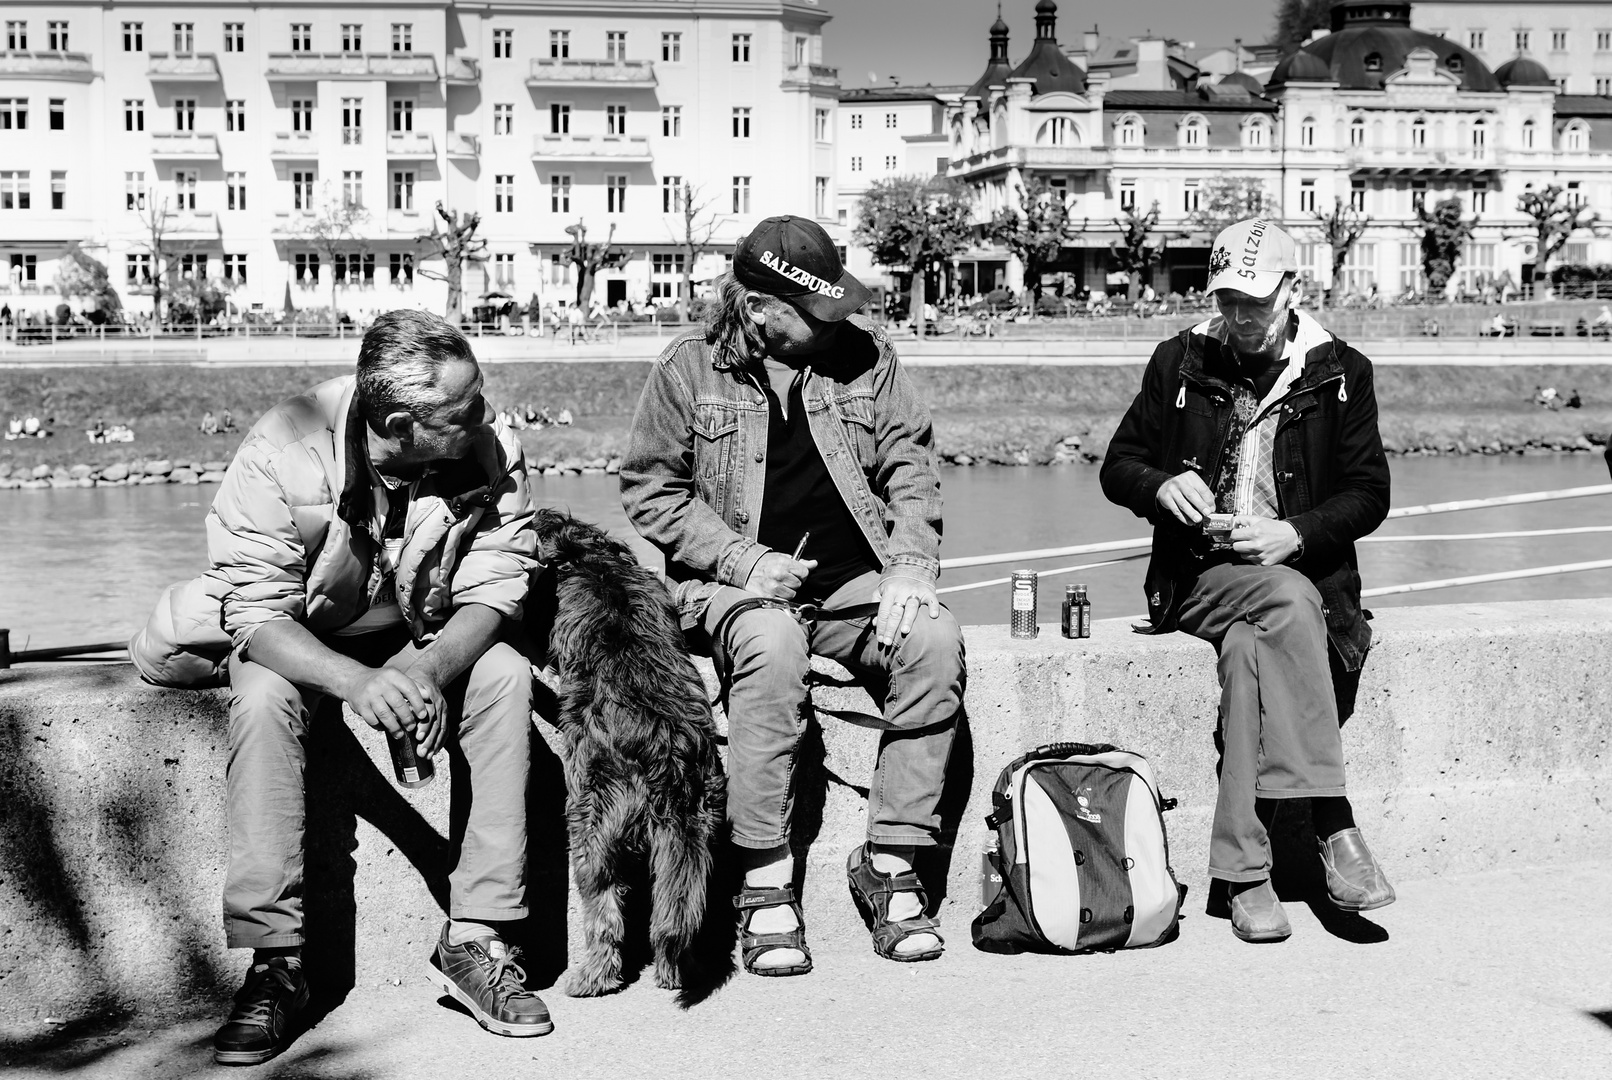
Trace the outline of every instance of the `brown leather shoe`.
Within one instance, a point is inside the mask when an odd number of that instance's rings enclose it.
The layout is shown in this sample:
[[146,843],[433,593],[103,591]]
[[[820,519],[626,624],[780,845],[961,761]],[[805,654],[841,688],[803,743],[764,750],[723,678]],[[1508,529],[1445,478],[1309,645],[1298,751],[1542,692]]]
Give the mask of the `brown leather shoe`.
[[1287,939],[1292,933],[1291,926],[1269,880],[1234,895],[1230,902],[1230,918],[1234,934],[1242,940],[1253,943],[1272,943]]
[[1368,848],[1358,828],[1348,828],[1318,843],[1329,898],[1336,907],[1346,911],[1357,912],[1373,910],[1394,903],[1396,895],[1377,861]]
[[547,1008],[539,996],[524,987],[525,973],[516,962],[521,956],[520,950],[493,936],[485,937],[457,946],[449,944],[448,927],[446,923],[435,951],[428,962],[427,977],[438,989],[464,1006],[484,1029],[497,1034],[513,1037],[539,1036],[551,1032],[554,1026]]

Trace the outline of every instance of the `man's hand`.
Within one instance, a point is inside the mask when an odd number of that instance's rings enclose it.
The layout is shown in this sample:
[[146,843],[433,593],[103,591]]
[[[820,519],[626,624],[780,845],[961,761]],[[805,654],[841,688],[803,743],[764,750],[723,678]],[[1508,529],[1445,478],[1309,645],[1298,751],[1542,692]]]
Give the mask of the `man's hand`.
[[395,668],[384,667],[370,670],[343,696],[349,707],[371,727],[385,730],[389,737],[402,733],[415,734],[418,726],[430,721],[439,713],[432,694],[438,702],[442,701],[440,691],[426,691],[415,678]]
[[873,593],[873,599],[878,602],[879,608],[875,621],[876,638],[881,646],[890,647],[895,643],[898,634],[903,637],[911,632],[920,606],[926,606],[930,619],[939,618],[940,604],[935,587],[923,579],[897,574],[882,580]]
[[1287,521],[1258,517],[1238,516],[1230,536],[1233,551],[1246,561],[1261,566],[1279,565],[1287,561],[1298,547],[1299,537],[1295,527]]
[[1198,472],[1188,470],[1169,479],[1158,490],[1156,498],[1159,506],[1183,524],[1196,525],[1215,510],[1215,497]]
[[424,757],[432,757],[441,746],[445,738],[447,726],[448,708],[443,692],[430,677],[417,671],[409,674],[427,700],[430,714],[426,720],[416,725],[417,754]]
[[752,570],[744,585],[745,590],[759,595],[783,599],[792,599],[808,575],[818,564],[816,560],[798,560],[775,550],[763,555]]

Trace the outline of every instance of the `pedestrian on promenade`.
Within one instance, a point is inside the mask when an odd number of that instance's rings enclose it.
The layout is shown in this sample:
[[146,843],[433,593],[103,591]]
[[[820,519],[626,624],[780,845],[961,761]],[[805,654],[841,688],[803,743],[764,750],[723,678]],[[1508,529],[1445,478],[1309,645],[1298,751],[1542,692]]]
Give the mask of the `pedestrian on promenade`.
[[212,572],[227,581],[221,616],[235,647],[228,661],[231,705],[226,793],[231,849],[223,892],[228,947],[253,949],[252,964],[228,1020],[214,1036],[216,1061],[255,1065],[286,1048],[309,989],[302,971],[305,814],[303,781],[309,728],[323,703],[341,704],[392,739],[414,739],[421,757],[432,755],[448,738],[457,739],[469,771],[468,821],[449,882],[449,914],[432,957],[437,982],[489,1029],[507,1035],[540,1035],[553,1028],[543,1001],[523,987],[517,949],[506,944],[504,925],[527,916],[525,804],[529,770],[530,672],[526,660],[497,638],[502,621],[519,616],[535,547],[524,457],[512,434],[493,424],[478,365],[463,334],[434,316],[404,309],[382,314],[364,336],[355,375],[329,380],[274,407],[255,425],[231,463],[206,521]]
[[[872,294],[844,269],[828,234],[809,218],[767,218],[736,246],[732,273],[720,278],[704,331],[682,335],[651,368],[620,473],[624,507],[638,531],[662,550],[689,644],[714,657],[723,683],[729,726],[728,812],[744,878],[739,898],[743,963],[752,974],[780,976],[806,973],[813,966],[793,881],[790,833],[794,804],[793,771],[804,725],[810,654],[832,657],[882,693],[885,724],[867,800],[868,841],[849,854],[850,888],[872,915],[874,950],[884,958],[909,962],[937,958],[944,945],[913,864],[917,849],[936,845],[940,835],[939,801],[960,705],[964,661],[960,629],[936,595],[941,505],[929,420],[884,332],[854,314]],[[824,608],[822,619],[797,605]]]
[[1100,476],[1106,496],[1156,525],[1145,586],[1151,634],[1180,630],[1210,642],[1219,653],[1219,792],[1211,833],[1209,875],[1225,885],[1226,906],[1211,889],[1210,914],[1229,914],[1235,935],[1247,941],[1279,941],[1291,935],[1290,925],[1270,882],[1272,859],[1268,830],[1279,799],[1309,798],[1329,898],[1340,909],[1365,912],[1393,902],[1394,893],[1356,826],[1346,792],[1339,712],[1331,671],[1358,672],[1372,639],[1362,608],[1354,542],[1383,522],[1389,505],[1390,473],[1381,445],[1371,363],[1293,305],[1298,264],[1293,239],[1271,222],[1248,219],[1221,232],[1211,249],[1209,286],[1221,313],[1162,343],[1153,353],[1139,392],[1110,443]]

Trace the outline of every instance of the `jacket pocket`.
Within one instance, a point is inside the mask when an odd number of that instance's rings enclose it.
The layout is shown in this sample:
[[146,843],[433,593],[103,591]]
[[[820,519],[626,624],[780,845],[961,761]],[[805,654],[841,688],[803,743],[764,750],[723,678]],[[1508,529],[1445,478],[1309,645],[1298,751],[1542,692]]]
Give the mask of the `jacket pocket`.
[[729,476],[732,470],[734,447],[737,443],[740,424],[739,412],[730,405],[723,403],[695,403],[692,426],[693,433],[694,473],[697,493],[702,500],[715,506],[715,493],[723,477]]
[[872,393],[851,393],[835,399],[835,405],[841,419],[848,445],[853,449],[863,470],[871,469],[875,461],[876,449],[875,425]]

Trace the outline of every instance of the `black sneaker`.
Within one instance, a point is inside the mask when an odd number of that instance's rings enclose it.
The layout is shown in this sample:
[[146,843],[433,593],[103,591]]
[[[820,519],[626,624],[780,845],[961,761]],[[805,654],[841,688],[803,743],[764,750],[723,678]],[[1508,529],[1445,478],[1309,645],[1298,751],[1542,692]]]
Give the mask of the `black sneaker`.
[[277,956],[252,967],[235,999],[235,1006],[228,1020],[214,1035],[214,1062],[229,1065],[255,1065],[269,1060],[283,1051],[292,1042],[295,1017],[306,1006],[309,995],[308,985],[300,967],[290,965],[284,957]]
[[464,1006],[482,1027],[490,1032],[511,1037],[531,1037],[550,1033],[554,1027],[547,1008],[539,996],[525,988],[525,973],[518,963],[520,950],[491,935],[456,946],[449,943],[446,923],[436,948],[428,963],[427,976],[438,989]]

